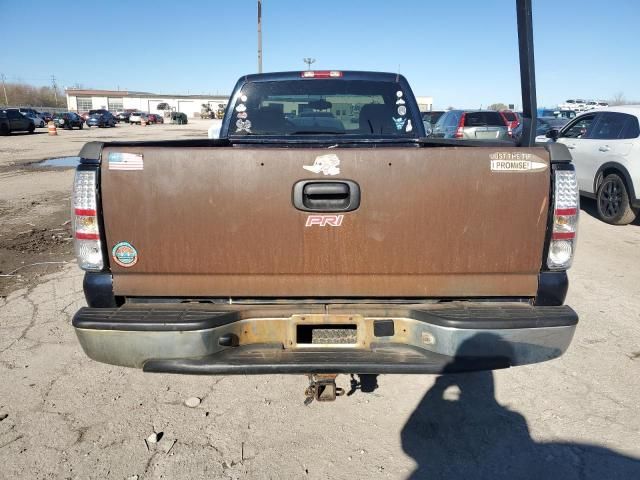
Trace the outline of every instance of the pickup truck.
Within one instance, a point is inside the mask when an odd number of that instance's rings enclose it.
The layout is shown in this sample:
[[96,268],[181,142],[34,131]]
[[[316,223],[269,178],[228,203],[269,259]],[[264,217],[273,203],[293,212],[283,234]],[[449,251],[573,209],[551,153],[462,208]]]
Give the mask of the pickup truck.
[[[560,144],[518,146],[508,141],[473,141],[426,138],[417,102],[404,76],[393,73],[306,71],[242,76],[235,87],[223,119],[219,139],[149,142],[88,143],[81,151],[73,193],[75,248],[80,267],[85,269],[84,290],[88,306],[77,311],[72,322],[83,350],[96,361],[154,372],[193,374],[307,374],[312,378],[307,394],[322,401],[336,399],[336,374],[435,373],[496,369],[544,361],[560,356],[569,347],[578,321],[576,313],[564,303],[575,246],[579,205],[575,174],[568,149]],[[526,140],[531,144],[531,116],[535,104],[525,106]]]

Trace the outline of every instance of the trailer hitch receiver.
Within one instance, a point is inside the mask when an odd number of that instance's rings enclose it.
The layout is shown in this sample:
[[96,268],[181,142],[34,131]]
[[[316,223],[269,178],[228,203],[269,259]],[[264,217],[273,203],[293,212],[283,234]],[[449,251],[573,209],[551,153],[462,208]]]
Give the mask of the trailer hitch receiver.
[[309,374],[309,385],[305,390],[305,399],[304,404],[309,405],[314,400],[322,402],[334,401],[337,396],[341,396],[345,393],[344,389],[337,387],[335,381],[338,374]]

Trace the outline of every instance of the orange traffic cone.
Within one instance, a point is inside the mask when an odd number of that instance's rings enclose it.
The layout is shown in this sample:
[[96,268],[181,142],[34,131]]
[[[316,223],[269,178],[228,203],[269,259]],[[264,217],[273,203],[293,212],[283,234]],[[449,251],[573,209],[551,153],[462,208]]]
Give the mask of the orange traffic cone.
[[57,129],[55,123],[52,121],[51,120],[48,124],[48,134],[51,136],[57,136]]

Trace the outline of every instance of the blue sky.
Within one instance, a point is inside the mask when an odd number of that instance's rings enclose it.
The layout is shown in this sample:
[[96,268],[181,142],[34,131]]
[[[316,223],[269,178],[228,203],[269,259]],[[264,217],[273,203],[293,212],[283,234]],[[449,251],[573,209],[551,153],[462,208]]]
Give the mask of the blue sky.
[[[256,72],[256,0],[175,2],[167,0],[110,1],[106,2],[0,0],[0,15],[4,39],[11,39],[11,47],[0,51],[0,71],[10,81],[23,81],[37,85],[48,84],[53,73],[62,87],[78,83],[88,88],[125,89],[164,93],[229,93],[239,75]],[[520,103],[519,78],[514,0],[406,0],[402,2],[379,0],[263,0],[263,63],[265,71],[303,70],[303,57],[316,57],[315,69],[399,71],[407,77],[417,95],[433,95],[436,107],[477,107],[495,102]],[[550,106],[568,98],[608,99],[622,91],[627,99],[640,100],[640,65],[637,39],[640,16],[640,0],[534,0],[534,33],[539,104]]]

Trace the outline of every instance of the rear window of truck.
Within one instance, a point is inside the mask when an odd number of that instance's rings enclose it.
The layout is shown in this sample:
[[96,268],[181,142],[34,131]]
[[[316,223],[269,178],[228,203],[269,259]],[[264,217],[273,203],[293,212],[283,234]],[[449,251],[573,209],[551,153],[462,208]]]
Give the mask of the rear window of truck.
[[408,106],[410,102],[405,98],[406,94],[396,82],[334,79],[309,79],[307,80],[251,82],[244,85],[234,105],[229,131],[229,135],[312,135],[317,134],[340,135],[378,135],[396,137],[415,137],[415,119]]

